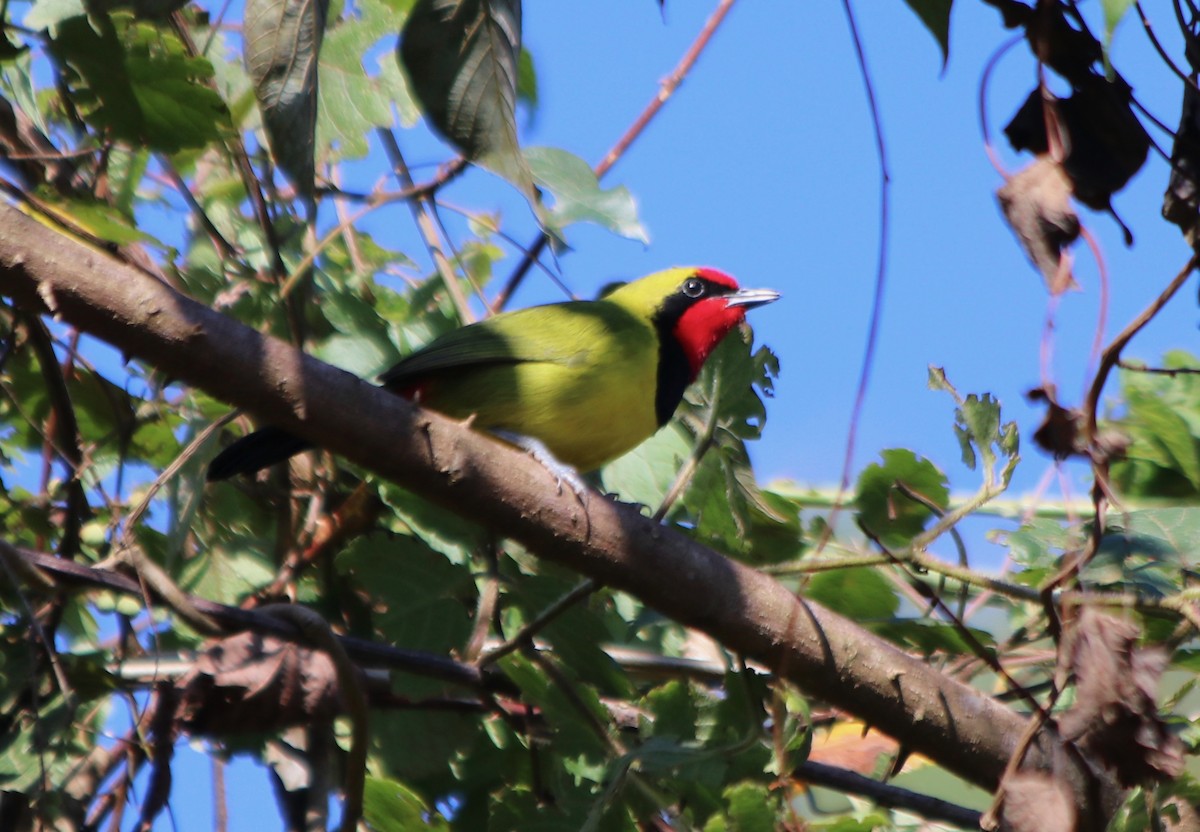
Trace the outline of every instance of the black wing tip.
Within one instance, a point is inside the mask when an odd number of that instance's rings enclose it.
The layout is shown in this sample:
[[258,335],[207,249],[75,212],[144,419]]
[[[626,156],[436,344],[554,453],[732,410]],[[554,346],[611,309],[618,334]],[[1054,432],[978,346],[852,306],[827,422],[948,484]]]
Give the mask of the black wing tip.
[[210,462],[205,479],[210,482],[226,480],[240,474],[251,474],[287,459],[294,455],[312,447],[310,443],[279,428],[267,427],[242,437],[225,448]]

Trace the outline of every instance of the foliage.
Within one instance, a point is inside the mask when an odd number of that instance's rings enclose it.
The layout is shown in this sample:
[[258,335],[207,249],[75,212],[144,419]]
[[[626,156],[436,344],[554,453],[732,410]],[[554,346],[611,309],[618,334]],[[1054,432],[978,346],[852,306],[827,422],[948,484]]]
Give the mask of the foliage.
[[[853,721],[833,695],[821,700],[668,619],[631,593],[589,586],[481,525],[321,452],[259,478],[209,486],[204,468],[219,446],[250,427],[244,416],[209,432],[227,406],[139,361],[126,363],[13,302],[0,310],[5,330],[0,377],[0,526],[12,552],[0,550],[0,816],[65,828],[118,827],[130,804],[152,825],[169,800],[172,751],[187,734],[208,739],[213,757],[245,751],[278,776],[280,814],[288,825],[326,805],[325,786],[356,766],[351,728],[329,712],[350,699],[334,658],[257,638],[243,662],[226,665],[233,641],[207,640],[182,606],[130,579],[159,573],[194,599],[256,609],[284,600],[304,605],[366,652],[391,650],[358,680],[371,705],[362,814],[370,829],[619,830],[658,827],[716,830],[918,828],[918,815],[843,800],[827,812],[814,797],[802,766],[811,759],[872,776],[904,763],[908,750]],[[24,211],[247,325],[290,340],[321,359],[367,377],[511,294],[497,279],[516,220],[476,211],[447,231],[440,191],[472,164],[499,174],[524,197],[541,233],[559,247],[579,222],[647,243],[633,196],[564,148],[522,148],[517,111],[539,107],[535,57],[522,47],[520,0],[364,0],[351,4],[248,1],[236,36],[213,5],[43,1],[3,5],[0,87],[21,128],[1,126],[6,195]],[[836,509],[800,488],[756,481],[748,450],[763,431],[780,359],[741,330],[725,339],[665,428],[594,478],[610,497],[660,513],[666,526],[766,572],[895,646],[1000,699],[1030,701],[1068,676],[1081,681],[1064,700],[1036,701],[1079,722],[1079,747],[1104,749],[1114,739],[1087,714],[1118,712],[1138,726],[1135,793],[1117,814],[1117,828],[1137,829],[1195,799],[1195,780],[1176,776],[1200,735],[1193,693],[1196,553],[1200,532],[1200,382],[1192,375],[1122,373],[1122,404],[1101,427],[1124,440],[1105,444],[1082,427],[1092,478],[1132,506],[1065,521],[1046,500],[1018,525],[998,532],[1015,573],[992,578],[972,569],[960,526],[996,505],[1020,460],[1017,428],[989,392],[960,394],[938,368],[929,382],[944,397],[946,434],[980,484],[972,496],[950,493],[947,462],[906,447],[880,450]],[[1085,151],[1098,109],[1122,128],[1130,104],[1101,70],[1099,41],[1086,56],[1047,51],[1076,99],[1061,117]],[[1078,201],[1103,205],[1139,169],[1145,150],[1132,127],[1099,163],[1089,154],[1052,161]],[[1012,193],[1018,209],[1005,212],[1034,258],[1053,275],[1072,236],[1047,235],[1045,207]],[[1095,627],[1120,648],[1077,651],[1061,665],[1054,647],[1087,606],[1123,607],[1131,621]],[[415,129],[419,116],[448,143],[446,164],[429,181],[413,183],[395,128]],[[73,593],[47,585],[30,549],[73,561],[90,585]],[[948,57],[951,0],[907,0]],[[354,194],[342,175],[361,162],[398,175],[396,190]],[[374,210],[406,228],[410,207],[425,247],[372,233],[360,219]],[[1016,2],[1004,13],[1045,46],[1077,45],[1084,32],[1035,27]],[[1137,688],[1110,703],[1083,681],[1120,676]],[[921,789],[964,802],[962,784],[940,769]],[[1044,157],[1048,121],[1037,89],[1039,135],[1010,138]],[[1105,48],[1130,3],[1104,2]],[[820,739],[850,726],[854,740],[832,749]],[[379,44],[402,32],[397,55],[377,60]],[[1194,358],[1170,354],[1167,369],[1194,368]],[[1096,668],[1112,653],[1124,661],[1106,675]],[[133,776],[151,772],[131,804]]]

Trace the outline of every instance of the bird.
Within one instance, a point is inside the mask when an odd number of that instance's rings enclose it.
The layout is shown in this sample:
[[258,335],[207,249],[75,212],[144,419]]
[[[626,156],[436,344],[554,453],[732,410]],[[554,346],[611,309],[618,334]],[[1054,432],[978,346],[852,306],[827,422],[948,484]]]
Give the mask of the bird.
[[[587,473],[631,451],[671,419],[687,388],[724,336],[744,320],[746,311],[778,300],[780,293],[769,289],[742,289],[730,275],[709,267],[674,267],[621,285],[595,300],[566,301],[501,313],[446,333],[406,357],[378,378],[381,386],[424,407],[464,420],[532,453],[559,477],[560,492],[565,470]],[[258,471],[313,447],[313,443],[270,425],[234,441],[211,461],[206,478],[215,481]]]

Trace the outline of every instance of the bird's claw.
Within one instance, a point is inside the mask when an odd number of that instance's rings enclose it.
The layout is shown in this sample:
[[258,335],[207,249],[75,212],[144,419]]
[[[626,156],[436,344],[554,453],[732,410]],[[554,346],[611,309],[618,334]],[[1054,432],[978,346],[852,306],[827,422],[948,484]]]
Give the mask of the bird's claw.
[[555,478],[557,493],[562,495],[564,482],[569,486],[581,504],[586,505],[589,486],[575,469],[556,458],[546,445],[535,438],[506,431],[495,431],[501,438],[523,449],[542,465]]

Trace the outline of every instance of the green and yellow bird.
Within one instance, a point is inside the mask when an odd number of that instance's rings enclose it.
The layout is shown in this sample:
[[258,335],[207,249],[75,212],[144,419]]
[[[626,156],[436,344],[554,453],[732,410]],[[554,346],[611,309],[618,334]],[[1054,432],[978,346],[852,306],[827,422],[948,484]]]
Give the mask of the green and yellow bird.
[[[778,300],[778,292],[764,289],[741,289],[733,278],[712,268],[682,267],[665,270],[619,287],[599,300],[556,303],[500,314],[445,334],[404,359],[381,376],[382,387],[454,418],[475,417],[471,424],[533,449],[544,448],[554,459],[581,472],[592,471],[637,446],[671,418],[685,391],[722,338],[744,319],[746,310]],[[235,441],[212,461],[207,478],[217,480],[262,469],[312,447],[307,441],[270,426]]]

